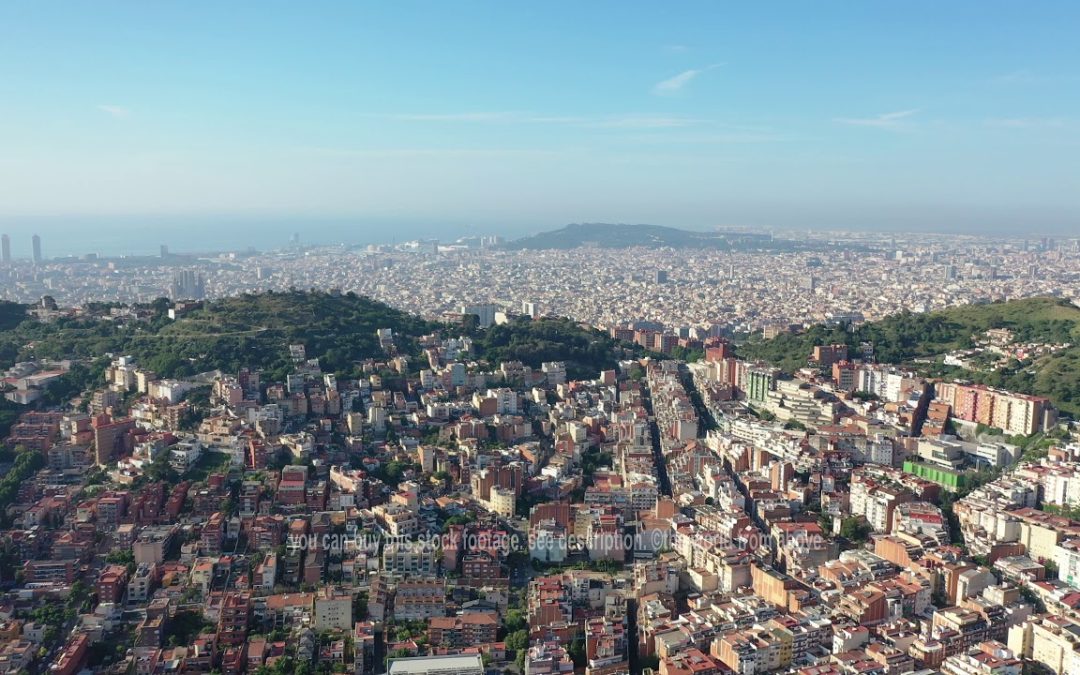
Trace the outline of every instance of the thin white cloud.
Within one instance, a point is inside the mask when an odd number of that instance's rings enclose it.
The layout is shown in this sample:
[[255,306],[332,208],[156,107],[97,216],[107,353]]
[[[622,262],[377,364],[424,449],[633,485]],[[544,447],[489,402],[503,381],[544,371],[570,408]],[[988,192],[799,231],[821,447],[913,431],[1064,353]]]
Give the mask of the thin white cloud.
[[556,115],[528,112],[503,111],[499,112],[416,113],[400,113],[382,116],[397,121],[447,123],[504,124],[524,124],[583,127],[590,128],[652,129],[669,128],[678,128],[709,123],[707,120],[675,115],[625,113],[623,114],[583,116],[573,115]]
[[834,122],[847,125],[868,127],[893,130],[904,127],[908,120],[919,112],[919,108],[907,110],[885,113],[873,117],[865,118],[834,118]]
[[1032,84],[1043,80],[1043,77],[1027,69],[1020,69],[999,75],[993,78],[993,82],[1000,84]]
[[674,116],[637,116],[629,115],[604,118],[596,120],[586,125],[599,128],[646,129],[680,128],[707,123],[706,120]]
[[332,158],[380,159],[391,158],[494,158],[492,159],[515,157],[534,158],[559,157],[570,151],[557,149],[481,148],[422,148],[424,147],[361,148],[312,146],[301,146],[293,149],[300,154]]
[[1012,86],[1059,85],[1080,82],[1080,75],[1075,74],[1038,72],[1027,69],[1018,69],[992,77],[989,81],[993,84],[1005,86]]
[[666,46],[666,50],[677,53],[684,53],[689,51],[689,47],[685,45],[679,44],[671,44]]
[[464,112],[462,113],[439,113],[435,114],[419,113],[407,113],[392,115],[394,119],[405,121],[436,122],[499,122],[512,121],[517,114],[512,112]]
[[653,88],[653,93],[657,95],[672,95],[678,93],[692,81],[700,75],[711,70],[718,68],[724,64],[717,63],[701,68],[692,69],[686,70],[656,84]]
[[588,123],[588,118],[579,116],[557,115],[533,114],[527,114],[520,117],[517,121],[523,123],[539,124],[562,125],[578,125]]
[[1065,119],[1061,118],[993,118],[985,121],[987,126],[999,128],[1026,129],[1036,129],[1045,128],[1049,129],[1062,128],[1067,126]]
[[131,113],[129,109],[122,106],[106,104],[98,104],[96,109],[118,119],[129,117]]
[[628,137],[627,140],[637,143],[669,145],[673,144],[712,145],[733,145],[784,142],[794,140],[790,137],[765,131],[758,132],[752,131],[721,131],[716,133],[663,135],[659,134],[651,135],[641,135]]

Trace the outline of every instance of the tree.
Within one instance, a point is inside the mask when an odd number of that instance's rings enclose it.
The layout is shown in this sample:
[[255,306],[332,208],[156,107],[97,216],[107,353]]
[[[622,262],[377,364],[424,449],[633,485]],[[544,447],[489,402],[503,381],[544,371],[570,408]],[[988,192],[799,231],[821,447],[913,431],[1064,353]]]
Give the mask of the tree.
[[403,658],[411,656],[410,650],[403,648],[398,648],[388,653],[386,659],[388,663],[391,659],[399,658]]
[[188,645],[205,629],[212,627],[205,619],[201,613],[190,611],[182,611],[176,613],[175,617],[168,622],[168,631],[165,637],[166,641],[174,636],[178,645]]
[[450,528],[455,525],[467,525],[476,519],[470,514],[462,514],[458,515],[452,516],[445,521],[442,528],[444,533],[449,532]]
[[6,512],[7,508],[17,497],[21,484],[46,465],[43,453],[27,451],[22,445],[15,447],[16,458],[11,469],[0,480],[0,513]]
[[567,650],[568,654],[572,659],[576,667],[581,668],[587,666],[587,657],[585,649],[585,640],[581,637],[576,637]]
[[171,485],[179,481],[179,474],[170,464],[171,453],[167,448],[158,453],[144,471],[144,475],[150,480],[156,482],[160,481],[165,482]]
[[398,460],[393,460],[381,466],[378,476],[384,483],[395,486],[403,480],[404,473],[413,466],[409,464]]
[[367,591],[360,591],[354,600],[353,605],[353,618],[354,622],[366,620],[368,616],[368,605],[369,597]]
[[505,647],[516,652],[520,650],[526,650],[529,645],[529,636],[527,630],[516,630],[508,635],[505,640]]
[[527,623],[523,612],[519,609],[509,609],[504,618],[504,626],[508,633],[513,633],[527,630]]
[[125,565],[135,562],[135,552],[130,549],[114,549],[108,552],[105,557],[105,562],[111,565]]
[[67,603],[69,607],[80,610],[87,601],[90,600],[90,589],[85,582],[80,579],[75,581],[72,585],[68,595]]
[[840,536],[854,543],[860,543],[866,541],[872,530],[869,524],[864,519],[857,517],[850,517],[842,519],[841,523]]

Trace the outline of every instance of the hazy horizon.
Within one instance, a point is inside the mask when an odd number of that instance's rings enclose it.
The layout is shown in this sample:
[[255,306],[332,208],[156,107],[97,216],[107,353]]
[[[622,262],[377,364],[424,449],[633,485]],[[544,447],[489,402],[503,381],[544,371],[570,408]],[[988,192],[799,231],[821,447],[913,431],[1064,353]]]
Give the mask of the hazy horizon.
[[[0,217],[0,233],[9,235],[14,259],[31,258],[33,234],[41,237],[44,257],[55,258],[96,254],[104,256],[158,255],[162,244],[173,253],[196,253],[254,249],[261,251],[281,249],[289,245],[293,234],[299,234],[300,244],[306,246],[388,244],[437,239],[446,244],[461,238],[497,235],[509,240],[558,229],[574,223],[562,223],[549,226],[500,228],[478,224],[434,224],[422,220],[388,219],[370,222],[355,218],[301,218],[222,215],[193,217],[180,216],[126,217],[38,217],[22,219]],[[816,234],[826,232],[892,235],[929,233],[946,235],[1000,238],[1079,237],[1076,231],[1020,231],[986,228],[943,228],[915,230],[876,227],[755,227],[735,223],[710,226],[686,226],[681,224],[632,222],[619,224],[656,225],[692,231],[705,231],[733,228],[765,233],[774,232],[796,238],[809,230]]]

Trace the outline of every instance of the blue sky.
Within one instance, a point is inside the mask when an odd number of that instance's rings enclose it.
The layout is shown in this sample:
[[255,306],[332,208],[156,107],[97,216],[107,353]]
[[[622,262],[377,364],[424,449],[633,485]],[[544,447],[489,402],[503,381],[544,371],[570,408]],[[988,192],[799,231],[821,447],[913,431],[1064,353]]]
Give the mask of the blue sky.
[[981,2],[646,3],[642,2],[125,2],[9,2],[0,4],[0,218],[4,223],[120,216],[330,219],[535,230],[581,221],[644,222],[699,228],[733,225],[785,228],[1002,229],[1080,233],[1080,5],[1072,2]]

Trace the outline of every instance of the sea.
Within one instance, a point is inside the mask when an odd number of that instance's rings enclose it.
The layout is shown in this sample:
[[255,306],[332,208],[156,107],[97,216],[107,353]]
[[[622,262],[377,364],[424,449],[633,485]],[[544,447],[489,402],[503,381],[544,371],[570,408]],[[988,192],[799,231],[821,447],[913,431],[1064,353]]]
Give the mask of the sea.
[[157,255],[165,245],[170,253],[191,254],[254,250],[262,252],[281,249],[297,244],[363,246],[373,244],[393,244],[416,240],[437,240],[441,243],[450,243],[460,238],[495,235],[512,238],[542,231],[543,227],[528,228],[520,226],[482,226],[466,223],[440,223],[411,219],[381,218],[308,218],[237,216],[152,216],[20,217],[0,216],[0,233],[9,235],[13,258],[30,258],[32,254],[32,237],[36,234],[41,238],[43,255],[46,259],[93,254],[103,257]]

